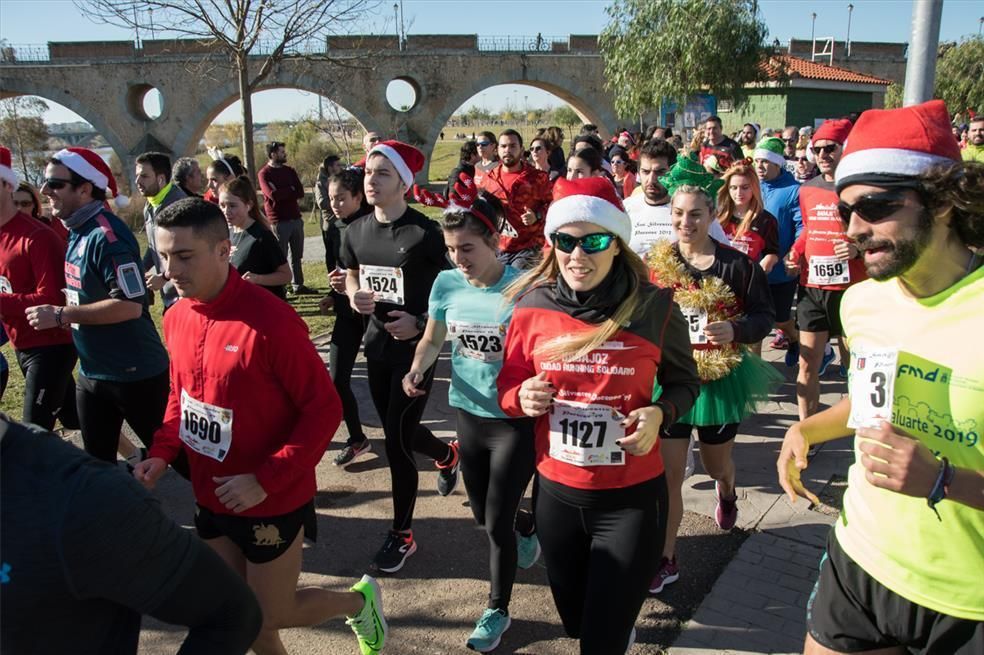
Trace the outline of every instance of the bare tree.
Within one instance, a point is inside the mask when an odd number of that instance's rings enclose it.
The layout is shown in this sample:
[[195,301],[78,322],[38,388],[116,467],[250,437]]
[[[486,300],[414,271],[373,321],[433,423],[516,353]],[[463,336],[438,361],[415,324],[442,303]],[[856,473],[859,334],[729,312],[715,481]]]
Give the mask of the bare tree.
[[256,170],[253,143],[253,124],[251,94],[285,57],[302,56],[326,57],[326,36],[361,18],[378,4],[377,0],[74,0],[80,9],[94,21],[140,31],[138,16],[152,11],[154,30],[175,38],[195,39],[210,52],[224,55],[237,76],[242,110],[242,145],[245,164],[251,175],[255,176]]
[[19,165],[23,178],[37,187],[42,178],[47,154],[49,133],[43,118],[44,112],[48,110],[48,106],[41,98],[26,96],[17,96],[0,100],[0,144],[6,145],[11,149],[14,163]]

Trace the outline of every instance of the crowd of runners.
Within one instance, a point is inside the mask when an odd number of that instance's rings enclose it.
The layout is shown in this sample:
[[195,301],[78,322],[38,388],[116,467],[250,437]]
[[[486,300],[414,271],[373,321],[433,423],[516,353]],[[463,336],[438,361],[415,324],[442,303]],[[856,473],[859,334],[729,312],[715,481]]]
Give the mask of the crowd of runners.
[[[799,420],[788,429],[776,464],[779,484],[790,497],[820,502],[800,480],[814,446],[839,437],[856,437],[846,494],[807,607],[806,653],[982,653],[984,646],[984,352],[969,345],[984,326],[984,168],[975,154],[984,144],[984,120],[971,118],[963,153],[942,101],[893,110],[871,110],[809,128],[766,129],[748,123],[731,139],[716,116],[708,117],[687,143],[664,126],[604,139],[588,124],[565,152],[562,130],[542,128],[528,144],[517,130],[476,134],[440,192],[414,185],[426,159],[415,146],[368,132],[361,161],[323,160],[316,187],[330,288],[319,306],[335,315],[327,370],[287,295],[316,293],[303,283],[303,186],[282,143],[269,143],[256,188],[238,158],[215,152],[209,166],[151,151],[136,158],[135,184],[144,201],[145,249],[113,209],[122,199],[108,165],[92,150],[68,147],[48,159],[40,193],[17,178],[8,148],[0,147],[0,322],[24,379],[23,424],[0,415],[2,497],[0,647],[5,653],[135,653],[143,613],[190,629],[179,653],[287,653],[278,630],[342,619],[352,628],[362,655],[401,651],[389,638],[380,583],[366,574],[345,592],[299,586],[303,539],[316,540],[316,469],[343,420],[348,438],[332,461],[343,468],[371,450],[351,383],[361,348],[391,478],[392,522],[369,567],[375,577],[399,573],[419,548],[412,522],[419,488],[418,453],[436,466],[438,494],[448,497],[462,480],[475,521],[488,533],[488,600],[464,646],[481,653],[495,650],[511,622],[510,605],[516,573],[541,559],[563,628],[585,655],[630,653],[642,602],[688,574],[677,562],[684,484],[695,454],[715,484],[715,522],[723,532],[736,526],[741,475],[731,455],[742,426],[785,377],[760,355],[765,339],[795,370]],[[422,422],[440,352],[450,348],[449,403],[456,412],[456,439],[438,439]],[[153,489],[171,467],[195,492],[195,535],[171,522],[153,500]],[[819,406],[819,379],[833,371],[848,382],[848,394],[829,409]],[[80,431],[85,453],[50,432],[57,424]],[[148,308],[159,301],[163,308],[163,339]],[[436,222],[412,206],[444,208]],[[121,431],[125,420],[141,443],[133,444]],[[442,547],[422,533],[421,548]]]

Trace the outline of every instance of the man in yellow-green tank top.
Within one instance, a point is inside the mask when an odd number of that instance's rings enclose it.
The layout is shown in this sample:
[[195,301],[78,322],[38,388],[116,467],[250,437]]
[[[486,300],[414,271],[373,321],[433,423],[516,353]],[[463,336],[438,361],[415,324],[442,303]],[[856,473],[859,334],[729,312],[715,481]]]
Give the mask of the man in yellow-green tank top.
[[974,345],[984,332],[984,268],[974,250],[984,246],[984,164],[962,161],[943,102],[935,101],[895,110],[869,110],[860,117],[845,148],[836,176],[840,212],[848,236],[861,250],[869,279],[849,289],[842,300],[841,317],[851,354],[849,395],[836,405],[789,428],[777,465],[781,485],[794,501],[798,494],[818,502],[800,481],[810,445],[854,434],[856,459],[849,472],[843,510],[829,538],[816,587],[808,603],[805,653],[812,655],[847,653],[941,653],[964,655],[984,653],[984,411],[984,349]]

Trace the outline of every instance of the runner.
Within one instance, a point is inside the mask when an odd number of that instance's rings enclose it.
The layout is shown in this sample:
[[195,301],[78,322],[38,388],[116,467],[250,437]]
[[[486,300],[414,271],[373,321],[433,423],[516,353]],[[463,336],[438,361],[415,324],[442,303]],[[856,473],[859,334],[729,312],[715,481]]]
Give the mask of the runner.
[[[63,221],[70,231],[64,270],[67,305],[44,304],[26,308],[27,321],[37,330],[61,330],[70,327],[80,365],[76,389],[76,404],[85,451],[107,462],[115,463],[122,423],[125,419],[142,443],[149,447],[163,417],[168,395],[168,359],[148,310],[148,297],[137,241],[125,223],[106,208],[107,190],[117,197],[116,182],[107,164],[97,153],[85,148],[62,149],[47,163],[42,191],[50,200],[54,217]],[[175,464],[176,471],[187,475],[186,461],[180,458]]]
[[[817,412],[819,403],[819,379],[836,356],[828,341],[828,337],[840,337],[842,332],[839,311],[842,295],[848,287],[866,278],[859,250],[844,234],[844,225],[836,211],[838,197],[834,188],[835,171],[852,125],[847,119],[825,122],[818,129],[811,144],[821,174],[800,187],[800,202],[804,228],[787,257],[787,270],[801,272],[797,306],[798,327],[801,335],[797,387],[798,412],[800,421]],[[848,355],[841,339],[841,364],[846,375]]]
[[340,421],[340,402],[302,320],[291,307],[243,279],[231,268],[229,231],[221,210],[202,199],[187,198],[168,206],[158,216],[157,241],[165,269],[182,299],[165,315],[164,328],[172,361],[167,415],[146,460],[136,466],[134,475],[150,489],[182,451],[190,460],[196,503],[195,525],[199,535],[252,587],[263,611],[263,626],[252,648],[258,655],[287,654],[277,631],[282,628],[315,625],[344,614],[357,636],[362,655],[378,654],[385,642],[386,628],[378,585],[367,575],[348,592],[334,592],[318,587],[297,588],[304,538],[316,539],[315,469]]
[[[65,243],[55,232],[14,205],[14,192],[18,187],[18,179],[11,166],[10,150],[0,145],[0,325],[11,341],[19,368],[24,376],[23,421],[50,430],[54,427],[57,415],[63,413],[75,417],[75,399],[72,375],[77,359],[70,332],[63,330],[34,330],[29,323],[25,311],[29,307],[45,303],[60,305],[65,301],[62,289],[64,279]],[[76,419],[71,427],[78,427]]]
[[506,210],[506,221],[501,234],[499,259],[504,263],[522,269],[532,268],[541,258],[545,240],[541,221],[549,202],[551,185],[548,174],[537,170],[522,159],[523,143],[521,135],[513,129],[507,129],[500,134],[498,140],[498,154],[501,161],[476,181],[477,187],[499,198]]
[[206,172],[208,188],[204,195],[204,199],[215,204],[219,203],[219,188],[228,181],[245,174],[245,170],[242,165],[239,158],[233,155],[225,155],[219,150],[210,149],[209,153],[216,157],[209,165]]
[[774,318],[765,272],[747,256],[708,237],[709,226],[716,223],[711,197],[702,187],[682,185],[673,192],[672,221],[679,239],[674,245],[664,241],[653,248],[646,259],[655,285],[673,290],[689,326],[689,336],[702,385],[700,393],[692,409],[663,431],[661,450],[664,459],[669,497],[667,533],[660,567],[650,586],[650,593],[660,593],[666,585],[679,580],[679,568],[676,558],[676,536],[683,514],[682,486],[691,436],[696,426],[700,457],[705,471],[715,482],[717,503],[715,521],[722,530],[730,530],[736,523],[738,511],[732,450],[739,425],[782,379],[773,367],[741,346],[760,342],[768,333]]
[[[342,402],[344,419],[348,434],[348,440],[333,462],[337,466],[345,466],[371,450],[371,443],[364,433],[359,412],[359,406],[351,387],[351,375],[366,328],[366,320],[364,316],[354,311],[345,292],[346,271],[340,266],[333,265],[329,272],[335,319],[331,336],[329,363],[331,375]],[[330,208],[336,218],[334,225],[340,234],[339,239],[333,242],[339,248],[327,261],[340,263],[340,243],[350,224],[359,217],[371,213],[372,209],[365,200],[363,172],[357,168],[348,168],[329,179],[327,187]]]
[[[509,606],[517,565],[529,569],[540,554],[530,513],[516,513],[534,469],[533,427],[531,418],[509,419],[498,406],[495,381],[501,367],[505,334],[512,314],[512,305],[503,301],[502,292],[520,273],[496,259],[499,227],[504,219],[502,204],[494,196],[483,195],[476,199],[472,180],[463,175],[453,189],[451,203],[441,221],[449,255],[457,269],[440,272],[430,293],[428,323],[402,387],[410,398],[425,394],[416,387],[435,363],[447,337],[452,341],[451,382],[448,401],[456,410],[460,457],[469,504],[477,523],[485,527],[490,547],[489,559],[491,586],[488,604],[466,644],[469,649],[487,653],[495,649],[511,622]],[[521,529],[518,536],[514,524]]]
[[[636,619],[658,565],[665,534],[667,494],[660,449],[656,445],[659,431],[689,410],[700,388],[684,321],[669,292],[650,286],[645,265],[628,247],[632,227],[610,182],[597,177],[571,181],[557,180],[545,227],[553,246],[550,256],[511,286],[507,300],[526,290],[517,303],[507,336],[504,365],[498,379],[499,401],[507,416],[536,416],[535,441],[539,486],[535,502],[536,523],[553,596],[567,635],[579,640],[582,655],[621,653],[631,647]],[[662,387],[662,395],[653,403],[655,383]]]
[[778,226],[775,217],[765,210],[762,201],[759,181],[749,161],[744,160],[729,167],[722,177],[724,184],[717,194],[717,220],[729,237],[731,247],[743,253],[758,264],[767,275],[779,261],[778,250]]
[[239,177],[224,183],[219,189],[219,205],[230,227],[231,251],[230,262],[245,281],[261,286],[280,298],[286,300],[285,286],[290,280],[290,269],[277,241],[258,207],[256,191],[247,177]]
[[[347,271],[346,290],[355,311],[369,317],[364,346],[370,392],[383,425],[386,452],[391,474],[394,517],[389,535],[373,560],[375,568],[384,573],[397,573],[417,548],[411,528],[419,480],[413,451],[421,452],[436,462],[439,469],[438,492],[445,496],[452,493],[458,482],[459,460],[457,444],[440,441],[420,421],[427,398],[407,398],[401,384],[411,366],[414,350],[427,322],[427,300],[438,272],[449,267],[444,242],[438,226],[418,211],[408,207],[405,197],[424,161],[423,153],[411,146],[395,141],[378,142],[367,155],[364,186],[367,199],[375,211],[352,222],[346,230],[339,259]],[[429,392],[435,374],[432,366],[417,388]]]
[[984,421],[984,349],[964,347],[984,331],[984,269],[970,249],[984,247],[984,165],[961,161],[944,102],[937,100],[900,109],[866,111],[855,124],[836,171],[837,204],[849,238],[859,246],[869,278],[845,291],[840,313],[852,356],[849,398],[790,427],[777,464],[780,483],[793,502],[798,494],[818,502],[801,480],[809,446],[853,434],[856,459],[850,469],[840,517],[829,536],[817,583],[808,605],[805,652],[810,655],[869,652],[891,654],[913,652],[976,655],[984,651],[984,586],[976,583],[984,566],[984,442],[979,438]]

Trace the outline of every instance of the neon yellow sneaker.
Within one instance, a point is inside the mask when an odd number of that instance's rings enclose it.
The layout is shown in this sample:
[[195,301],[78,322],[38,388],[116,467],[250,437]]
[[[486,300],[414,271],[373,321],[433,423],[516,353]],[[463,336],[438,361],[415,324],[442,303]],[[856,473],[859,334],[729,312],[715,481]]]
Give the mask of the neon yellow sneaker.
[[361,580],[352,586],[351,591],[360,593],[365,599],[364,606],[356,616],[349,617],[346,621],[357,637],[360,649],[362,655],[376,655],[383,649],[388,632],[388,628],[383,611],[381,590],[375,579],[365,574]]

